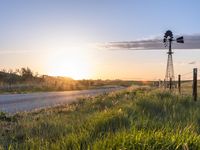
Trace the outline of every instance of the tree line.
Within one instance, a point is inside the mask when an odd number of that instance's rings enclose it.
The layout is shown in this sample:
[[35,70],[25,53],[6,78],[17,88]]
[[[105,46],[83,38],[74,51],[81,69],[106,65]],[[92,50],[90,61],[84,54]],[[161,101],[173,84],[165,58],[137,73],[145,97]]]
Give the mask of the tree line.
[[[134,83],[132,82],[134,81],[111,80],[103,80],[99,79],[95,80],[84,80],[86,79],[80,80],[74,80],[71,78],[67,77],[63,77],[57,76],[57,77],[45,75],[39,75],[38,73],[34,73],[30,68],[26,67],[27,68],[23,67],[22,68],[13,70],[12,69],[8,69],[8,70],[4,69],[0,70],[0,93],[5,92],[14,92],[19,93],[24,92],[45,91],[56,91],[75,90],[90,89],[110,85],[127,86],[129,86]],[[136,84],[138,84],[141,82],[133,82]]]

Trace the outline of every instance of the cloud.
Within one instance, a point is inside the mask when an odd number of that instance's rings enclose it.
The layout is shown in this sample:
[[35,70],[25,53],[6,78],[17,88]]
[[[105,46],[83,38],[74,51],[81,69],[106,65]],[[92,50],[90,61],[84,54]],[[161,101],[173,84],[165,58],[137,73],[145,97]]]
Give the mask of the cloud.
[[[163,39],[161,38],[153,38],[151,39],[142,40],[132,41],[128,41],[114,42],[110,42],[102,45],[104,48],[109,49],[120,49],[137,50],[151,50],[166,49],[166,48],[163,43]],[[200,49],[200,34],[198,35],[185,35],[184,38],[184,43],[181,43],[173,42],[172,48],[175,49]]]
[[196,61],[191,61],[193,62],[189,62],[188,64],[196,64]]
[[34,51],[26,50],[0,50],[0,54],[20,54],[27,53],[31,53]]

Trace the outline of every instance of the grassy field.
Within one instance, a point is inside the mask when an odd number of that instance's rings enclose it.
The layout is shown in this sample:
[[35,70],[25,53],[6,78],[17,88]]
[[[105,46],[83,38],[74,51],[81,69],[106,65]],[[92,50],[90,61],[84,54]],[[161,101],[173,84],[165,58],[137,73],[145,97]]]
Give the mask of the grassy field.
[[146,88],[129,88],[129,89],[89,98],[83,98],[79,100],[79,102],[68,105],[45,109],[28,113],[22,113],[11,116],[9,116],[3,113],[0,114],[0,149],[61,149],[65,150],[88,149],[96,150],[119,149],[154,149],[161,150],[182,149],[186,150],[191,149],[200,149],[200,100],[194,102],[190,96],[173,94],[166,91],[164,91]]

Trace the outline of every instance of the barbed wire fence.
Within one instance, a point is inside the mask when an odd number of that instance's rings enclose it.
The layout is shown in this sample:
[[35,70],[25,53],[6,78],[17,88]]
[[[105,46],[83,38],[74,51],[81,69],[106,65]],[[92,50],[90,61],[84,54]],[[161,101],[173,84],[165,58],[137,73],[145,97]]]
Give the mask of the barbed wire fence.
[[195,102],[197,99],[198,94],[200,91],[200,84],[198,84],[198,80],[200,77],[200,75],[198,75],[198,69],[200,69],[200,68],[193,68],[193,71],[188,72],[184,73],[178,75],[178,81],[176,81],[178,85],[178,90],[179,94],[186,95],[192,95]]
[[173,92],[180,93],[178,94],[185,95],[189,95],[193,96],[194,101],[196,101],[198,99],[198,95],[200,95],[200,82],[198,82],[198,79],[200,79],[200,74],[198,74],[198,70],[200,70],[200,68],[193,68],[193,70],[187,72],[181,73],[180,72],[176,78],[175,79],[177,80],[173,81],[173,88],[170,88],[165,85],[170,83],[165,83],[165,81],[159,80],[157,80],[154,84],[155,87],[167,89]]

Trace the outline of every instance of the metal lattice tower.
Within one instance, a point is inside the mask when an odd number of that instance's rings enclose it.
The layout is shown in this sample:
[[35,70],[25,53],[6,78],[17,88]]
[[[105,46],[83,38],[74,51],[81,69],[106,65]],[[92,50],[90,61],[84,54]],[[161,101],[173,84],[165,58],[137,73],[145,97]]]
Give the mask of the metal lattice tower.
[[168,84],[168,82],[172,82],[172,84],[175,79],[174,74],[173,61],[172,56],[173,52],[172,51],[171,46],[173,39],[173,35],[171,31],[168,31],[166,32],[164,37],[165,37],[167,41],[168,39],[169,45],[169,50],[167,54],[168,54],[167,66],[166,71],[165,80]]
[[[165,33],[163,41],[165,45],[165,47],[169,45],[169,50],[167,54],[168,54],[167,66],[166,70],[165,79],[165,87],[168,88],[173,89],[171,88],[175,87],[175,81],[174,83],[175,79],[174,74],[173,61],[172,54],[173,54],[171,46],[172,42],[173,41],[174,41],[172,32],[169,30],[167,31],[165,32],[167,33]],[[182,37],[181,38],[182,40]]]
[[171,46],[172,45],[172,41],[176,41],[178,43],[184,43],[184,41],[183,36],[179,37],[175,40],[173,39],[173,35],[171,31],[170,30],[166,31],[166,32],[164,36],[163,42],[165,45],[166,48],[169,44],[169,50],[167,54],[168,54],[167,66],[166,70],[165,81],[165,86],[166,88],[170,88],[171,89],[175,87],[175,81],[174,83],[175,79],[174,72],[173,63],[172,54],[173,54]]
[[165,81],[170,82],[168,81],[172,81],[172,83],[175,79],[174,74],[173,61],[172,54],[169,54],[168,52],[167,66],[166,70]]

